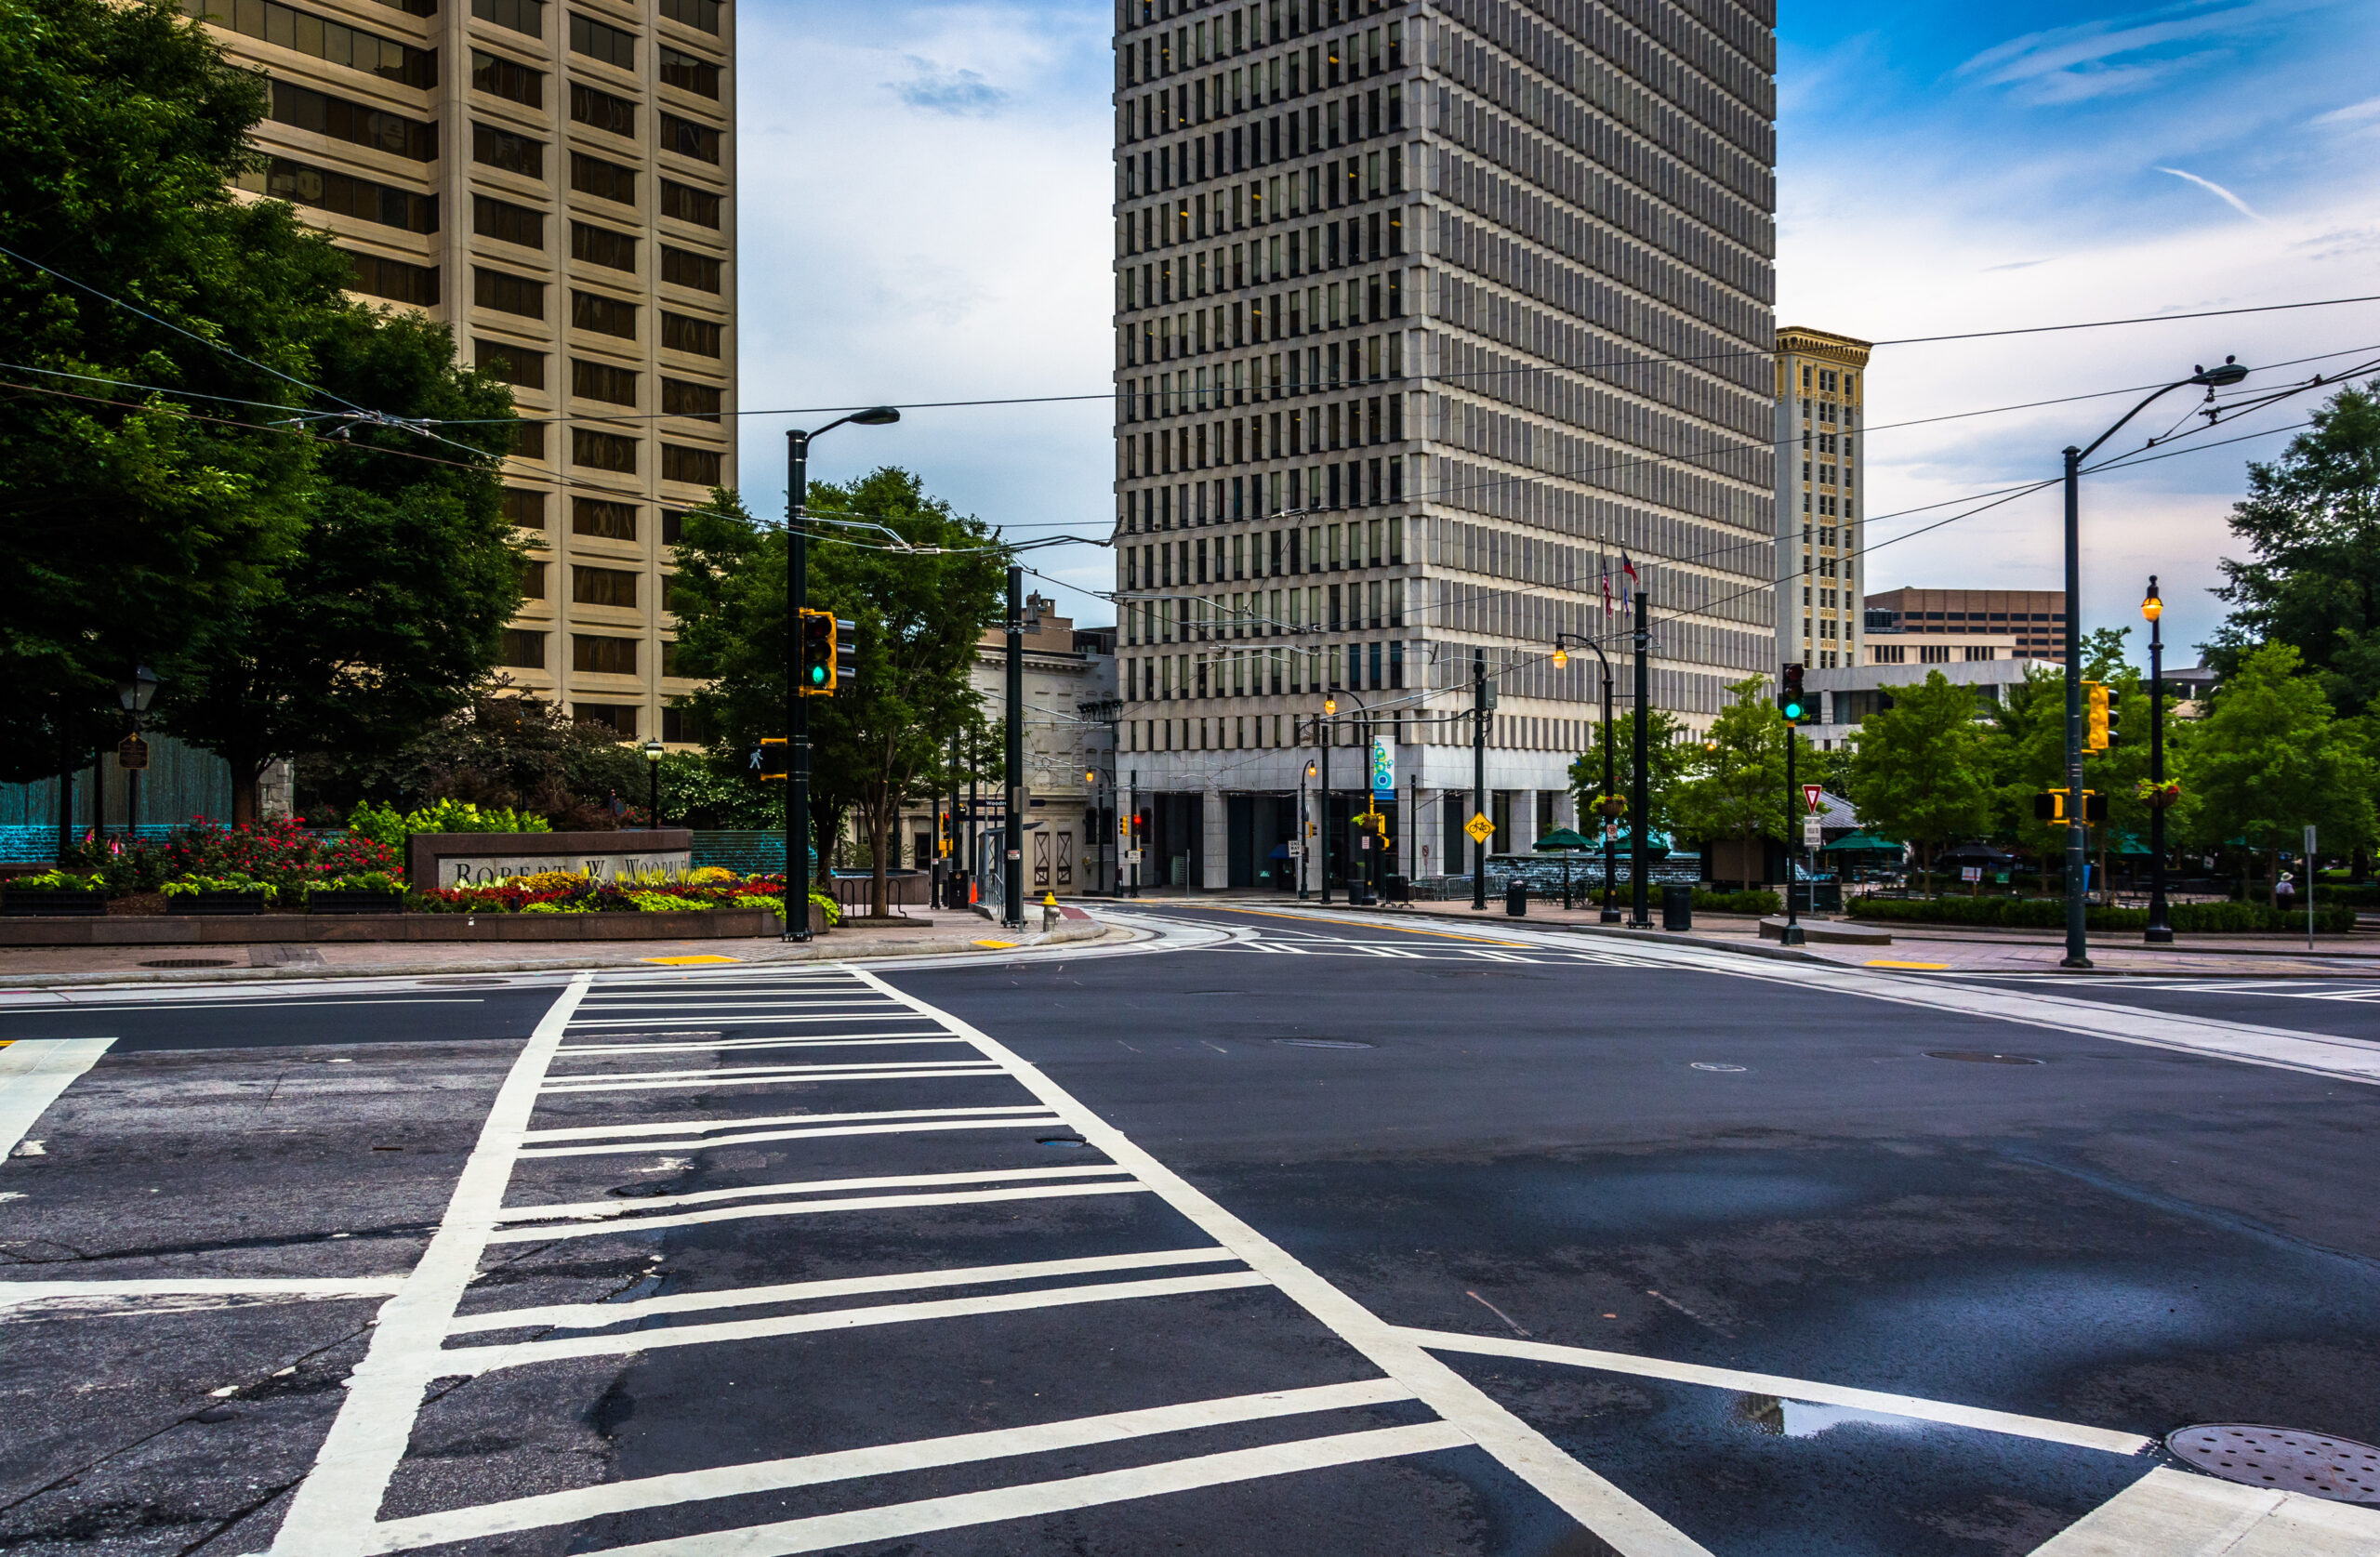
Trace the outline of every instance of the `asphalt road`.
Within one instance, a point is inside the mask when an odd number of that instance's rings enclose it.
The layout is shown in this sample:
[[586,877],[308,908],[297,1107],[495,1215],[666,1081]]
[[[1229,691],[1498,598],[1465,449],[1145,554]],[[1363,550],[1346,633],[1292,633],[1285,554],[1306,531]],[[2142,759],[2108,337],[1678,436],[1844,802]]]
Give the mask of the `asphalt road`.
[[[26,1130],[0,1189],[0,1552],[774,1551],[904,1553],[2029,1553],[2173,1461],[2147,1442],[2190,1421],[2254,1420],[2380,1441],[2380,1215],[2369,1192],[2374,1094],[2314,1047],[2293,1069],[2077,1031],[2070,984],[2032,1023],[1893,996],[1919,981],[1827,982],[1783,964],[1657,957],[1607,942],[1476,928],[1170,906],[1151,912],[1214,944],[882,971],[608,975],[572,994],[555,981],[252,989],[0,1006],[0,1039],[109,1040]],[[2258,1025],[2362,1036],[2360,1004],[2242,996]],[[2122,982],[2086,994],[2154,1012],[2191,996]],[[2024,1003],[2032,985],[1974,979],[1962,986]]]

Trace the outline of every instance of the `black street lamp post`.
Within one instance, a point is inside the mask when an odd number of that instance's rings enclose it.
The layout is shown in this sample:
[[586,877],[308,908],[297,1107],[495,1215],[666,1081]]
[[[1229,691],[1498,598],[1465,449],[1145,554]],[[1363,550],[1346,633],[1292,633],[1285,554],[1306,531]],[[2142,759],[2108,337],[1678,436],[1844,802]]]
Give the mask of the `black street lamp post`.
[[2239,383],[2250,371],[2228,357],[2216,369],[2196,368],[2191,376],[2153,390],[2086,447],[2069,446],[2063,451],[2066,628],[2065,685],[2066,721],[2065,769],[2068,821],[2066,856],[2066,954],[2060,966],[2080,970],[2093,967],[2087,954],[2087,904],[2085,894],[2087,825],[2084,817],[2080,565],[2079,482],[2082,462],[2149,404],[2175,389],[2202,386],[2209,391]]
[[[1596,639],[1583,635],[1557,633],[1552,662],[1557,669],[1567,665],[1567,657],[1563,645],[1572,641],[1589,648],[1597,657],[1602,672],[1602,744],[1604,758],[1604,775],[1597,811],[1602,817],[1603,890],[1600,923],[1618,924],[1621,917],[1614,901],[1615,849],[1613,836],[1614,818],[1601,808],[1615,795],[1615,754],[1612,744],[1613,677],[1608,660]],[[1566,901],[1567,894],[1567,878],[1566,870]]]
[[807,604],[808,545],[802,516],[806,502],[806,468],[810,441],[840,425],[881,426],[898,422],[901,413],[892,406],[879,406],[848,415],[813,430],[788,430],[788,539],[786,718],[787,729],[787,800],[784,881],[786,941],[806,942],[812,939],[806,902],[811,755],[807,726],[807,706],[800,689],[801,614]]
[[658,738],[647,740],[641,749],[648,762],[649,789],[648,825],[657,830],[661,825],[658,799],[658,777],[661,759],[665,752],[664,745]]
[[2148,923],[2143,937],[2147,944],[2170,944],[2175,937],[2168,922],[2162,720],[2163,709],[2161,621],[2162,607],[2155,575],[2151,575],[2141,609],[2150,627],[2149,653],[2150,660],[2150,818],[2151,887]]
[[[144,717],[160,681],[146,665],[136,666],[130,677],[117,683],[120,705],[131,717],[134,735],[138,737],[142,728]],[[140,769],[129,766],[126,771],[127,797],[127,847],[138,846],[139,789]],[[99,789],[95,782],[95,796]]]

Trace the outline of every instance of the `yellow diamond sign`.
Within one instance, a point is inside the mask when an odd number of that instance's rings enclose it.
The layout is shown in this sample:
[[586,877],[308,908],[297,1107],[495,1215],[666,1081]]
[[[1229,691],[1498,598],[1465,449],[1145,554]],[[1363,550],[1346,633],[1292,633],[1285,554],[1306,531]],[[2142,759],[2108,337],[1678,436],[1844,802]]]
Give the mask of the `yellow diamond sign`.
[[1496,831],[1493,823],[1483,813],[1475,813],[1465,825],[1465,830],[1476,843],[1486,844]]

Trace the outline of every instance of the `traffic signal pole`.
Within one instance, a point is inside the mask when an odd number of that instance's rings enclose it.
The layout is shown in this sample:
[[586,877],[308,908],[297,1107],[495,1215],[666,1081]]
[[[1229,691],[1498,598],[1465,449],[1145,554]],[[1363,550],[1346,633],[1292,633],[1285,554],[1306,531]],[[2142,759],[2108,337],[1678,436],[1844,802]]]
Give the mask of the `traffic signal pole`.
[[[1474,775],[1473,796],[1475,817],[1487,815],[1485,783],[1485,756],[1488,703],[1487,672],[1484,651],[1474,650],[1473,666],[1474,686]],[[1490,839],[1475,839],[1474,852],[1474,911],[1485,912],[1487,906],[1486,861]]]
[[786,715],[788,741],[783,923],[785,940],[806,943],[812,939],[808,904],[807,845],[812,764],[805,700],[801,693],[799,669],[803,640],[803,611],[807,604],[807,545],[802,518],[806,498],[806,470],[809,432],[799,429],[788,431],[788,534]]
[[1787,841],[1786,924],[1780,935],[1780,945],[1800,945],[1806,943],[1799,923],[1793,870],[1802,850],[1792,832],[1795,815],[1794,802],[1800,797],[1796,773],[1796,752],[1798,737],[1794,722],[1789,718],[1786,726],[1786,773],[1789,836]]
[[1635,591],[1635,623],[1633,630],[1635,725],[1633,730],[1631,810],[1632,929],[1650,930],[1647,872],[1649,867],[1648,840],[1649,633],[1646,616],[1646,592],[1641,586]]
[[1012,564],[1007,571],[1008,613],[1005,662],[1006,701],[1006,772],[1008,798],[1004,825],[1003,923],[1012,930],[1024,926],[1022,846],[1024,812],[1028,798],[1024,772],[1023,640],[1023,568]]

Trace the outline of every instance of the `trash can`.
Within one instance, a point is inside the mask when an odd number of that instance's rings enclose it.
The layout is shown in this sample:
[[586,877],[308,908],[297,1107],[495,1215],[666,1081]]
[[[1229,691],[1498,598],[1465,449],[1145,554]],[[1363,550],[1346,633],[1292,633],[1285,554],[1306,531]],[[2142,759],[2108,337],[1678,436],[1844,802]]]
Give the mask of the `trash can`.
[[1693,888],[1687,885],[1665,884],[1661,890],[1662,922],[1664,930],[1678,931],[1691,930],[1692,926],[1692,906]]
[[1528,887],[1525,879],[1514,877],[1509,881],[1505,892],[1505,911],[1509,917],[1526,917]]

